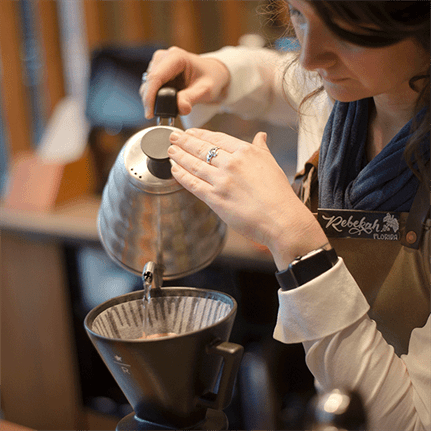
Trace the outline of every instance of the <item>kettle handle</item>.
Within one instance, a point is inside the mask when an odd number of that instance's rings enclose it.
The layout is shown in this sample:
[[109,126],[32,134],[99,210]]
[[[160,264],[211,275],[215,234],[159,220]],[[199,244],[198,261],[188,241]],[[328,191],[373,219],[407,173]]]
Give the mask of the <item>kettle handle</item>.
[[154,114],[156,117],[163,118],[173,118],[177,117],[178,113],[177,96],[177,92],[185,88],[185,81],[184,74],[179,74],[173,79],[165,84],[158,90],[155,101]]
[[222,356],[224,359],[224,363],[220,380],[218,392],[217,394],[209,392],[200,397],[198,403],[201,406],[217,410],[222,410],[230,404],[234,385],[237,373],[240,365],[244,350],[243,346],[233,343],[225,341],[226,342],[218,341],[209,345],[207,348],[207,354],[214,354]]
[[175,118],[178,114],[177,95],[177,91],[174,87],[168,86],[164,86],[158,90],[155,101],[154,113],[156,117],[163,118]]

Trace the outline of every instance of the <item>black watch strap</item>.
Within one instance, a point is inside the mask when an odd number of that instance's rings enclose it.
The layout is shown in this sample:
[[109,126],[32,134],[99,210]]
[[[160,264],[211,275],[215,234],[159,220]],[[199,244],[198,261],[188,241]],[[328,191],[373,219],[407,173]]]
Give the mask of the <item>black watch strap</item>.
[[283,291],[290,290],[300,286],[308,282],[322,274],[334,266],[338,262],[338,257],[334,249],[331,247],[328,249],[323,247],[307,254],[296,258],[289,266],[286,270],[280,272],[276,272],[276,277]]

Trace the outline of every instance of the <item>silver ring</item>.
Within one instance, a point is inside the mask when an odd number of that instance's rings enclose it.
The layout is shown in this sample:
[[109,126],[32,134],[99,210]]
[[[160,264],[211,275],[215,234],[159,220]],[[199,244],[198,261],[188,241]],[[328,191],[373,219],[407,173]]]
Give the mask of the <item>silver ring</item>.
[[148,74],[148,72],[144,72],[142,75],[141,81],[143,82],[141,83],[146,83]]
[[211,164],[211,160],[217,156],[218,154],[219,147],[213,147],[208,151],[206,159],[207,163]]

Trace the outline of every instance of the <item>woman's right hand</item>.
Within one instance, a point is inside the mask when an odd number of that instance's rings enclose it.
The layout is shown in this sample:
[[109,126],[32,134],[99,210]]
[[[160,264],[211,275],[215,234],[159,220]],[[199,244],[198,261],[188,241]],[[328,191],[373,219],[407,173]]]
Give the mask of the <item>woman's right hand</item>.
[[230,81],[230,73],[226,66],[220,61],[214,58],[204,57],[191,53],[177,47],[172,47],[166,50],[158,50],[155,52],[147,70],[147,74],[146,82],[141,85],[139,92],[143,102],[146,118],[149,119],[154,116],[154,105],[157,92],[163,85],[172,80],[182,73],[185,88],[180,90],[177,95],[177,102],[180,115],[186,115],[190,113],[193,106],[198,103],[212,103],[221,101],[224,97],[226,91]]

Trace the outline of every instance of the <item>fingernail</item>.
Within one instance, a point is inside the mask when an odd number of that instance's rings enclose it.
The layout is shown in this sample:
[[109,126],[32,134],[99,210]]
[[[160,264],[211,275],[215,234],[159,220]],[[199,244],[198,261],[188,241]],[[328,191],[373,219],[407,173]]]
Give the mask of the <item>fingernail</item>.
[[172,145],[168,148],[168,154],[170,155],[174,155],[176,152],[176,147]]
[[150,119],[152,118],[152,114],[149,108],[148,108],[144,106],[145,116],[146,119]]
[[172,132],[170,136],[170,140],[171,142],[175,142],[179,140],[180,136],[181,135],[177,132]]

